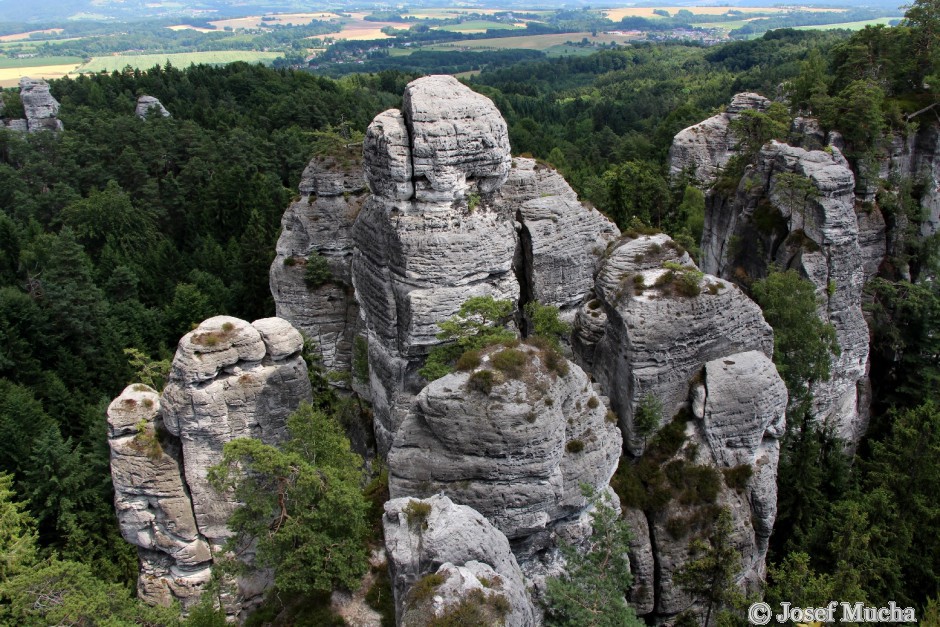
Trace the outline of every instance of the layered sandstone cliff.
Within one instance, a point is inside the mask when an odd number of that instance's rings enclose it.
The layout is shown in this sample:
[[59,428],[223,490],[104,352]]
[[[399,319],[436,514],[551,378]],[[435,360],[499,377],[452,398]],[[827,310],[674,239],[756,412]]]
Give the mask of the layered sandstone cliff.
[[[862,286],[877,270],[885,253],[884,222],[876,208],[868,211],[856,204],[856,178],[839,149],[837,137],[829,137],[836,143],[823,146],[823,136],[814,120],[799,118],[794,123],[791,145],[773,141],[762,147],[731,194],[714,188],[708,195],[702,244],[702,269],[728,280],[745,281],[765,277],[771,268],[795,269],[815,285],[819,301],[819,318],[835,327],[840,353],[833,357],[830,381],[817,382],[813,388],[815,417],[851,445],[858,442],[867,425],[867,375],[869,332],[862,314]],[[717,171],[728,163],[699,150],[698,158]],[[681,132],[677,137],[672,156],[680,154]],[[689,159],[673,162],[673,169]],[[712,138],[718,142],[720,132]]]
[[[137,546],[140,562],[138,593],[149,602],[167,604],[178,599],[185,608],[195,602],[210,579],[212,563],[223,553],[226,540],[231,536],[226,520],[237,505],[230,494],[220,494],[207,482],[208,469],[222,461],[223,444],[237,438],[252,437],[274,445],[285,437],[287,416],[303,402],[312,400],[306,365],[301,357],[302,338],[288,322],[274,317],[249,323],[235,318],[221,316],[208,319],[182,338],[173,361],[169,381],[162,395],[143,385],[132,385],[111,403],[108,412],[112,475],[119,522],[124,539]],[[270,573],[259,572],[234,579],[223,600],[227,614],[238,616],[259,602],[270,581]]]
[[[699,272],[689,256],[664,234],[623,239],[609,250],[594,287],[594,298],[585,302],[577,314],[573,347],[607,394],[623,430],[627,457],[621,461],[621,489],[629,496],[621,503],[634,535],[630,558],[635,578],[630,598],[640,614],[666,619],[692,607],[693,599],[672,581],[675,574],[691,557],[691,540],[707,533],[721,509],[729,511],[734,531],[732,542],[743,559],[735,579],[741,587],[756,590],[764,575],[768,541],[776,514],[776,472],[788,393],[772,362],[773,335],[757,306],[730,282]],[[649,403],[660,407],[657,423],[641,415]],[[739,485],[728,478],[747,476]],[[650,478],[651,474],[667,482],[665,486]]]

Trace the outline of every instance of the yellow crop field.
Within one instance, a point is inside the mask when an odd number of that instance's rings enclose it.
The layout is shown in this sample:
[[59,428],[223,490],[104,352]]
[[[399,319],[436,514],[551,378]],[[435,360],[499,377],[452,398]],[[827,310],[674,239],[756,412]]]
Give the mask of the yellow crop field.
[[237,61],[256,62],[269,62],[283,55],[275,52],[241,51],[209,51],[205,52],[158,54],[120,55],[96,57],[79,68],[79,72],[121,71],[127,66],[142,69],[148,69],[156,65],[165,65],[168,59],[172,65],[182,68],[187,67],[191,64],[224,64]]
[[[274,25],[306,25],[312,20],[326,20],[341,19],[335,13],[325,12],[314,12],[312,13],[296,13],[270,14],[263,16],[253,16],[214,21],[209,22],[219,30],[229,27],[233,29],[246,28],[256,28]],[[262,21],[262,17],[267,18]]]
[[589,32],[541,35],[535,35],[512,37],[468,40],[422,47],[422,49],[443,51],[464,49],[475,50],[526,49],[543,50],[569,42],[579,42],[586,38],[591,42],[608,43],[612,42],[621,43],[631,40],[629,36],[601,33],[594,37]]
[[58,34],[64,31],[60,28],[52,28],[50,29],[46,29],[13,34],[0,36],[0,42],[7,42],[20,41],[29,39],[32,34]]
[[12,87],[18,85],[20,78],[25,76],[48,79],[61,78],[76,70],[77,64],[69,65],[55,65],[28,67],[0,68],[0,87]]

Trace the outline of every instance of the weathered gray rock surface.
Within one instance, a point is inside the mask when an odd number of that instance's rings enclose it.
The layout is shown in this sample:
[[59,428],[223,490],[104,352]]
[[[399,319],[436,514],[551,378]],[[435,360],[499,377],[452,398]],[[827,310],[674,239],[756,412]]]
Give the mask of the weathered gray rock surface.
[[135,110],[135,115],[140,118],[144,119],[152,115],[163,117],[170,117],[170,112],[164,106],[158,98],[147,95],[142,95],[138,97]]
[[[579,313],[574,342],[579,353],[607,394],[624,430],[627,450],[636,456],[642,453],[645,438],[637,432],[634,420],[637,407],[648,394],[656,398],[663,404],[663,414],[667,420],[688,403],[688,382],[708,361],[739,352],[757,350],[771,356],[773,347],[772,330],[764,320],[759,307],[730,282],[706,275],[700,279],[700,294],[686,297],[675,292],[674,283],[656,287],[655,282],[671,271],[663,264],[675,264],[697,270],[689,257],[664,234],[624,240],[614,246],[598,275],[595,287],[596,300],[586,302]],[[641,276],[643,288],[637,287]]]
[[489,99],[472,91],[450,76],[432,76],[409,83],[404,92],[402,110],[408,129],[411,147],[412,174],[416,200],[431,202],[456,200],[475,188],[481,194],[495,192],[509,175],[511,159],[507,128],[502,116]]
[[[300,355],[303,341],[298,331],[281,318],[267,318],[250,323],[223,315],[208,319],[180,340],[167,386],[161,397],[145,386],[130,386],[109,407],[109,436],[116,504],[123,537],[140,548],[141,568],[138,586],[143,598],[151,602],[167,603],[178,598],[184,606],[198,596],[209,579],[211,563],[231,534],[225,523],[237,504],[230,494],[219,494],[207,483],[208,468],[221,462],[223,444],[239,437],[254,437],[272,445],[286,436],[286,417],[312,396],[305,363]],[[235,617],[260,601],[271,574],[263,571],[240,577],[233,582],[235,593],[224,598],[226,612]]]
[[[510,608],[504,617],[506,626],[526,626],[536,624],[536,613],[528,594],[522,573],[505,536],[482,515],[470,507],[456,504],[447,496],[437,495],[423,500],[408,498],[394,499],[386,503],[383,524],[398,618],[402,625],[424,625],[431,614],[439,616],[476,593],[480,602],[501,595]],[[416,582],[431,574],[439,574],[444,581],[434,587],[429,599],[415,599],[409,592]]]
[[762,148],[753,167],[747,171],[732,199],[713,194],[708,199],[702,248],[703,268],[727,279],[740,275],[756,278],[765,277],[772,262],[781,268],[795,268],[817,287],[820,319],[834,326],[841,352],[832,358],[831,380],[814,385],[814,413],[819,421],[831,425],[841,439],[856,444],[866,428],[867,407],[859,406],[860,387],[865,386],[870,336],[861,309],[862,288],[867,277],[876,271],[884,252],[883,244],[884,222],[878,213],[865,214],[863,209],[856,213],[855,178],[838,148],[809,151],[773,141]]
[[229,495],[220,495],[207,482],[207,470],[221,461],[222,447],[225,442],[242,437],[253,437],[271,445],[286,437],[286,418],[305,400],[311,400],[312,396],[305,363],[301,357],[302,337],[288,322],[277,318],[262,319],[252,324],[232,317],[218,316],[207,320],[180,340],[167,386],[163,393],[163,419],[168,432],[181,439],[185,477],[192,497],[197,523],[203,535],[214,545],[221,545],[230,535],[226,523],[236,504]]
[[44,130],[60,131],[64,128],[61,121],[57,119],[60,103],[51,95],[48,83],[41,79],[32,79],[25,77],[20,79],[20,98],[24,108],[29,132]]
[[[425,382],[417,373],[429,351],[440,343],[438,323],[454,315],[468,297],[487,295],[516,302],[533,298],[570,310],[590,288],[590,278],[599,260],[597,252],[618,234],[616,228],[598,213],[577,203],[575,194],[557,173],[525,159],[511,160],[505,122],[491,102],[449,77],[431,76],[412,82],[406,90],[402,111],[390,110],[378,115],[367,130],[363,153],[367,183],[372,193],[354,224],[353,284],[367,332],[371,387],[379,452],[388,452],[394,434]],[[560,251],[557,245],[565,234],[573,236]],[[531,219],[533,232],[525,231]]]
[[[482,513],[511,540],[527,539],[530,549],[544,548],[554,524],[581,513],[587,505],[579,487],[584,483],[603,490],[617,466],[622,440],[616,425],[607,419],[606,405],[596,394],[586,374],[571,362],[549,370],[546,353],[522,344],[515,350],[526,354],[519,377],[508,376],[492,365],[502,346],[484,352],[480,366],[471,372],[458,372],[436,380],[422,390],[397,433],[388,458],[390,497],[425,497],[439,492]],[[487,377],[494,383],[489,393],[475,389],[474,382]],[[542,533],[541,548],[538,540],[532,537]]]
[[670,174],[675,177],[685,172],[692,172],[697,180],[704,186],[711,185],[732,156],[738,152],[737,145],[739,141],[731,127],[731,122],[745,110],[765,111],[771,105],[769,100],[755,93],[741,93],[736,95],[725,111],[679,132],[675,137],[669,153]]
[[[691,607],[693,600],[673,582],[674,573],[688,561],[691,538],[705,532],[721,507],[729,510],[734,528],[733,541],[744,559],[736,578],[740,586],[755,590],[764,574],[767,543],[776,513],[777,440],[783,433],[787,391],[770,358],[773,345],[772,333],[758,307],[730,282],[699,273],[689,257],[664,234],[621,240],[609,251],[594,286],[595,298],[584,303],[577,314],[573,345],[610,399],[625,435],[625,449],[635,457],[641,457],[657,432],[675,415],[685,415],[683,445],[658,462],[671,486],[667,502],[621,503],[632,528],[631,565],[635,579],[630,598],[639,613],[665,619]],[[637,422],[638,408],[650,398],[662,404],[663,424],[647,425],[648,433]],[[688,495],[679,477],[703,477],[714,485],[714,497],[697,500]],[[744,485],[731,486],[723,479],[725,470],[751,474]]]
[[210,578],[212,558],[210,547],[197,528],[180,461],[180,451],[178,445],[166,437],[161,415],[160,398],[156,391],[144,385],[136,384],[127,387],[108,407],[109,443],[111,450],[111,470],[115,493],[115,506],[121,533],[126,540],[137,547],[142,568],[138,580],[138,596],[150,604],[170,605],[173,600],[180,600],[184,607],[197,598]]
[[[350,374],[355,339],[359,326],[359,309],[352,287],[351,264],[354,251],[352,228],[365,200],[365,184],[362,173],[362,160],[357,147],[337,156],[314,157],[304,170],[299,187],[300,198],[291,203],[282,217],[282,227],[270,273],[270,286],[275,303],[277,316],[288,321],[315,342],[325,370]],[[331,279],[320,285],[309,285],[304,279],[308,260],[320,256],[328,263]],[[361,394],[367,391],[367,386],[356,387]]]

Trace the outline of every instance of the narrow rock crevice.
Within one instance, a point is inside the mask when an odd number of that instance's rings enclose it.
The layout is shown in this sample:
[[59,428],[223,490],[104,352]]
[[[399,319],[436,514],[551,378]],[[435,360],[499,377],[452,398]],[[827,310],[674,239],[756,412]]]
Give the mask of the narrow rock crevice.
[[532,333],[531,322],[525,312],[526,305],[534,299],[533,258],[532,237],[521,210],[516,212],[516,219],[520,225],[518,232],[517,245],[513,261],[513,271],[519,285],[520,291],[518,304],[517,323],[521,334],[523,338],[527,337]]
[[644,510],[642,512],[647,522],[648,534],[653,560],[653,580],[652,603],[652,614],[656,614],[660,612],[662,588],[661,581],[661,573],[660,550],[657,545],[654,520],[648,511]]

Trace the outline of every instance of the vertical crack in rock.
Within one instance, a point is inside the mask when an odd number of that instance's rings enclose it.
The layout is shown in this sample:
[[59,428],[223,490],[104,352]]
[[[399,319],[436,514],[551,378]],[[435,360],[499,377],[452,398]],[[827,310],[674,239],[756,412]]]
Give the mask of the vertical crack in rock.
[[516,219],[519,224],[518,235],[519,241],[514,258],[513,267],[515,275],[520,287],[517,324],[523,337],[527,337],[531,332],[529,326],[530,322],[525,314],[525,308],[533,299],[533,270],[532,237],[525,223],[521,210],[516,212]]

